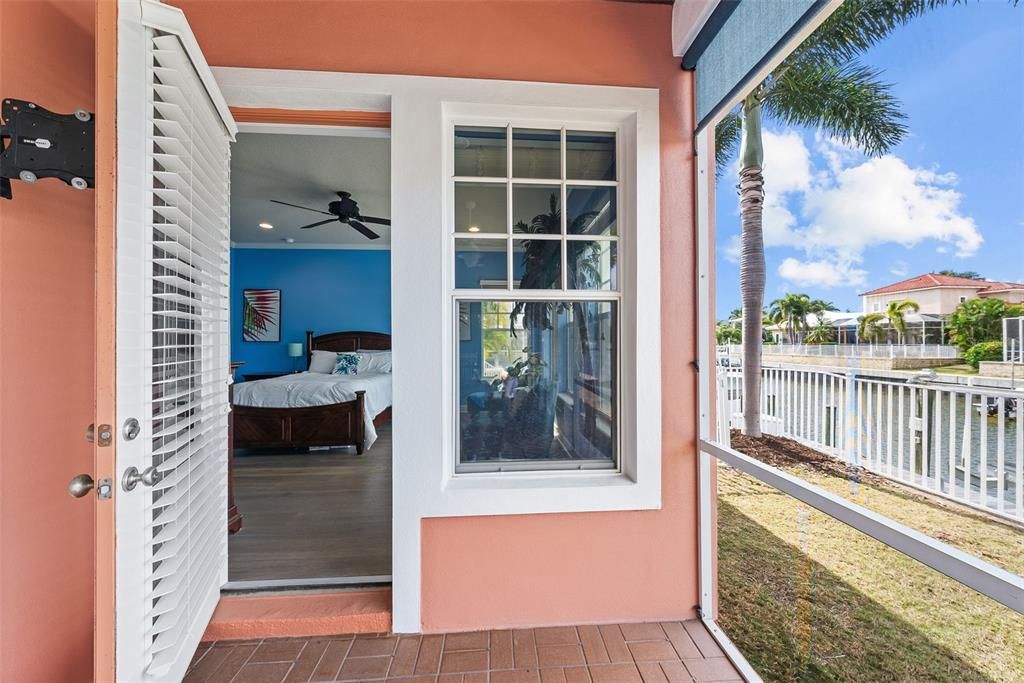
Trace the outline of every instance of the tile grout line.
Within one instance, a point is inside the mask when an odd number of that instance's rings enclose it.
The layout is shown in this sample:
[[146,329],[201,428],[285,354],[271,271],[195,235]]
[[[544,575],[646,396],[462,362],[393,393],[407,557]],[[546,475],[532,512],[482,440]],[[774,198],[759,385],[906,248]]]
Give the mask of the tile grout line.
[[316,672],[320,665],[330,646],[331,642],[329,639],[323,650],[311,670],[309,675],[303,683],[310,683],[312,677]]
[[446,649],[447,639],[447,634],[441,634],[440,651],[438,657],[436,677],[438,678],[442,675],[441,670],[443,666],[444,657]]
[[[294,669],[302,655],[309,645],[309,639],[306,639],[296,656],[293,659],[288,669],[282,677],[280,683],[284,683],[287,679],[293,669]],[[308,677],[306,682],[308,683]]]
[[424,636],[419,636],[416,655],[413,662],[412,667],[412,674],[415,675],[418,668],[420,657],[422,651],[424,640]]
[[332,677],[332,681],[339,681],[341,676],[342,669],[347,661],[356,641],[355,636],[352,639],[348,641],[348,645],[336,671],[335,672]]
[[[255,654],[263,642],[262,638],[254,647],[252,651],[246,659],[241,664],[238,670],[232,677],[228,683],[234,683],[238,675],[244,667]],[[244,683],[242,680],[237,683]]]
[[202,654],[199,658],[190,664],[186,671],[186,675],[196,668],[199,664],[213,649],[212,643]]
[[395,640],[395,644],[386,670],[384,676],[384,680],[390,679],[390,673],[395,661],[399,645],[401,641],[400,636],[394,636]]

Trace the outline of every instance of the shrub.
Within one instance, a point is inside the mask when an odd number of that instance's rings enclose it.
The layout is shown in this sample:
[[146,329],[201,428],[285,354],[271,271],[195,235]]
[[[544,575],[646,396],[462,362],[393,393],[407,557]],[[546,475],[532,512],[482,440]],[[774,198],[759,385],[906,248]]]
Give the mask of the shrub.
[[952,315],[946,326],[952,343],[964,352],[977,344],[1001,339],[1003,318],[1021,315],[1024,307],[1013,305],[998,299],[971,299],[959,305]]
[[976,344],[970,347],[964,354],[965,359],[973,368],[978,369],[980,361],[995,361],[1002,360],[1003,352],[1002,341],[988,341]]

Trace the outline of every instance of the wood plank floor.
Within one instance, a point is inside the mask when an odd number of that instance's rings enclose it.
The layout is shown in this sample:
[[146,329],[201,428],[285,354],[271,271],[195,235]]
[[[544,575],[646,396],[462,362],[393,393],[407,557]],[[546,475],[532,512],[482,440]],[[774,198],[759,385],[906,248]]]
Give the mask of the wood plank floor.
[[392,455],[391,426],[378,428],[379,439],[363,457],[343,450],[312,452],[273,453],[254,451],[236,453],[234,461],[234,488],[236,501],[243,518],[243,530],[229,537],[229,580],[236,581],[293,579],[391,575],[391,507]]

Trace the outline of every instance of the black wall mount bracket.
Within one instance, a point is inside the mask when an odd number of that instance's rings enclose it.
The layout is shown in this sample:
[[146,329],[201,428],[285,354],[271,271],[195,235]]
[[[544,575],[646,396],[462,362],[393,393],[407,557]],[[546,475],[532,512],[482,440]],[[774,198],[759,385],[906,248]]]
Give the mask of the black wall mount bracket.
[[0,198],[12,199],[11,179],[32,183],[44,178],[58,178],[79,191],[95,187],[94,114],[81,109],[72,114],[57,114],[29,101],[4,98],[0,107]]

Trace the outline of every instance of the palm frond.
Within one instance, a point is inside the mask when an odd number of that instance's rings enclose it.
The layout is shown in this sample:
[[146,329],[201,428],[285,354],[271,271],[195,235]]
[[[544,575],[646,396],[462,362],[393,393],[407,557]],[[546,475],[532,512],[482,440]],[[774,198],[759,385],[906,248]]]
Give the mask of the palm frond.
[[721,176],[736,152],[742,135],[742,122],[739,113],[734,111],[717,123],[715,131],[715,150],[716,178]]
[[884,154],[898,144],[907,135],[906,115],[901,111],[899,101],[891,94],[891,85],[880,80],[881,71],[853,61],[839,66],[816,62],[800,62],[770,87],[763,104],[763,110],[769,116],[789,124],[821,128],[841,142],[855,144],[871,156]]
[[863,53],[912,19],[932,9],[950,4],[960,4],[960,0],[845,0],[799,48],[781,65],[779,70],[786,71],[788,65],[807,59],[816,62],[837,64],[848,61]]
[[266,333],[269,328],[277,323],[277,318],[279,295],[275,290],[247,290],[243,297],[243,336],[249,340],[258,340],[260,336]]
[[877,341],[880,331],[878,323],[885,319],[884,315],[880,313],[868,313],[858,318],[858,330],[857,334],[859,339],[867,339],[871,341]]

